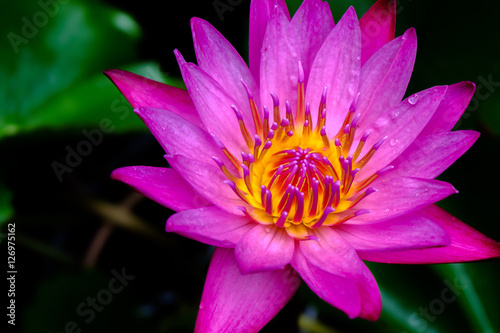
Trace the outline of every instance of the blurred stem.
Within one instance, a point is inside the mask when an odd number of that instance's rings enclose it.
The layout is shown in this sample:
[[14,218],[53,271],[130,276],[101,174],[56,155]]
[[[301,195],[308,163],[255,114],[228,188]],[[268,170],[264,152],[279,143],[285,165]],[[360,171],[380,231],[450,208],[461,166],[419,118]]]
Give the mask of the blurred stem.
[[83,267],[90,268],[94,266],[101,252],[111,233],[114,228],[108,221],[105,221],[103,225],[99,228],[88,249],[83,262]]
[[[99,228],[90,245],[84,259],[83,263],[84,267],[89,268],[93,267],[95,264],[110,235],[114,229],[112,222],[109,218],[104,220],[103,225]],[[116,209],[120,209],[126,212],[130,212],[133,207],[144,197],[136,192],[131,192],[124,200]]]

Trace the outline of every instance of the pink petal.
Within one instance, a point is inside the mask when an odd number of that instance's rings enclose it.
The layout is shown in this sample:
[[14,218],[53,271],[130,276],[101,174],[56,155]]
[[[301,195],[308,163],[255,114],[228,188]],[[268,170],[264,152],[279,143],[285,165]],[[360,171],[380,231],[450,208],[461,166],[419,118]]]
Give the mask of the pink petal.
[[[221,150],[216,144],[213,139],[207,132],[200,128],[191,124],[180,117],[166,110],[151,108],[138,108],[134,110],[146,124],[160,144],[169,155],[180,155],[207,163],[213,163],[212,156],[218,157],[220,159],[225,160],[225,156]],[[228,167],[231,167],[230,163],[226,163]]]
[[319,268],[332,274],[339,275],[353,281],[360,295],[361,301],[360,317],[371,320],[376,320],[380,315],[382,307],[380,292],[376,282],[372,274],[356,253],[353,247],[342,238],[333,228],[323,227],[313,233],[318,237],[319,242],[313,241],[300,242],[300,248],[305,257],[311,265]]
[[358,123],[359,128],[356,132],[356,137],[359,138],[365,133],[364,129],[376,119],[384,112],[400,102],[404,95],[412,72],[416,55],[417,45],[415,30],[412,28],[405,32],[405,34],[388,43],[373,55],[361,69],[359,93],[360,93],[356,112],[361,113],[361,117]]
[[378,0],[365,14],[360,20],[360,26],[362,35],[362,46],[361,57],[362,65],[379,49],[384,45],[394,39],[396,22],[396,1],[392,0]]
[[268,23],[271,19],[271,15],[275,6],[278,6],[290,21],[290,15],[284,0],[252,0],[250,4],[249,40],[249,67],[258,85],[260,77],[261,51]]
[[166,168],[143,166],[131,166],[117,169],[112,172],[111,178],[121,181],[131,186],[139,192],[149,198],[175,211],[181,211],[193,209],[210,205],[211,203],[194,191],[191,187],[175,170]]
[[221,210],[216,207],[212,206],[189,210],[187,210],[173,215],[167,220],[166,231],[170,232],[174,232],[184,236],[210,245],[222,247],[233,247],[238,243],[242,236],[254,227],[255,223],[251,221],[246,217],[242,216],[238,216]]
[[395,160],[390,163],[395,167],[390,173],[389,177],[414,177],[432,179],[438,176],[451,165],[472,146],[479,136],[480,133],[473,131],[455,131],[453,132],[443,132],[432,135],[420,136]]
[[334,26],[334,22],[330,8],[327,2],[319,0],[305,0],[294,15],[291,21],[292,28],[293,28],[297,37],[299,50],[301,55],[303,69],[305,74],[305,83],[307,81],[313,61],[318,51]]
[[320,241],[303,241],[299,242],[301,251],[309,263],[331,273],[350,279],[355,280],[362,277],[364,264],[359,258],[354,248],[331,227],[323,227],[311,231]]
[[356,208],[361,209],[369,209],[371,213],[361,215],[350,220],[346,223],[350,224],[371,222],[394,217],[408,213],[422,208],[428,205],[443,199],[448,196],[458,192],[451,184],[442,181],[413,178],[395,178],[388,180],[378,180],[373,183],[373,187],[379,191],[370,195],[360,201]]
[[[373,276],[366,266],[361,260],[352,246],[330,227],[324,227],[314,231],[314,235],[320,240],[300,241],[300,251],[307,262],[307,267],[301,260],[300,255],[296,252],[292,263],[307,284],[315,291],[318,286],[327,289],[317,294],[328,302],[335,301],[334,306],[339,307],[338,300],[353,304],[342,304],[348,309],[340,308],[352,318],[359,315],[364,318],[375,320],[379,317],[381,310],[381,301],[379,289]],[[351,299],[356,290],[360,297],[359,309],[355,298]],[[316,279],[326,278],[330,276],[326,282],[330,287],[323,285]],[[361,312],[356,313],[356,308]],[[311,272],[315,277],[310,276]]]
[[467,107],[475,91],[475,84],[467,81],[454,84],[449,86],[447,91],[441,103],[421,134],[422,136],[442,132],[450,131],[456,123]]
[[311,290],[319,296],[323,300],[346,313],[351,319],[359,316],[361,311],[361,297],[354,282],[350,279],[329,273],[322,269],[309,263],[302,253],[299,248],[296,248],[292,263],[293,268],[299,273],[301,277]]
[[382,113],[379,118],[372,123],[366,130],[371,133],[366,142],[365,146],[366,150],[382,138],[387,137],[386,141],[382,145],[368,163],[358,174],[359,179],[363,179],[386,166],[400,155],[415,139],[425,126],[434,113],[446,91],[447,87],[434,87],[413,95],[404,100],[392,108]]
[[383,251],[406,250],[449,245],[450,239],[445,230],[431,220],[415,214],[408,214],[396,218],[376,223],[352,225],[344,224],[337,226],[335,230],[358,251],[373,251],[378,252]]
[[189,122],[202,128],[204,127],[189,96],[188,91],[177,88],[122,70],[112,69],[104,72],[113,82],[134,108],[141,107],[150,107],[164,109],[168,110],[180,116]]
[[[200,117],[208,132],[219,138],[234,155],[239,156],[241,152],[249,150],[248,149],[240,132],[237,118],[230,105],[238,106],[236,102],[216,81],[194,64],[190,63],[186,63],[178,51],[175,51],[184,81]],[[248,129],[253,137],[254,128],[248,125],[252,124],[247,115],[243,114],[244,119]]]
[[200,195],[225,211],[238,215],[242,215],[242,212],[235,207],[244,206],[244,202],[233,192],[229,186],[222,182],[227,179],[219,168],[210,164],[205,163],[187,158],[181,155],[167,156],[168,162]]
[[257,224],[252,229],[243,236],[236,246],[235,251],[235,255],[240,269],[243,273],[259,271],[281,269],[290,263],[293,255],[295,241],[288,235],[284,229],[280,227]]
[[197,58],[198,66],[205,72],[219,83],[224,90],[239,103],[240,111],[249,115],[251,114],[248,98],[247,94],[241,81],[243,79],[255,97],[257,105],[260,105],[259,96],[256,96],[258,88],[252,75],[247,65],[235,49],[214,27],[204,20],[197,18],[193,18],[191,22],[194,44]]
[[319,106],[324,87],[327,87],[327,95],[326,99],[327,105],[326,127],[327,133],[335,135],[341,125],[358,90],[360,66],[360,56],[361,40],[358,20],[354,10],[351,6],[329,35],[318,52],[313,63],[307,86],[306,99],[311,105],[312,120],[316,120]]
[[415,213],[421,216],[432,220],[446,230],[450,237],[451,241],[450,246],[415,250],[384,252],[358,252],[362,259],[371,261],[388,263],[417,264],[452,263],[479,260],[483,260],[493,258],[500,258],[500,244],[472,228],[454,217],[442,209],[435,205],[431,205]]
[[252,333],[257,332],[265,326],[283,307],[291,298],[299,287],[301,280],[297,273],[289,266],[279,270],[242,274],[239,269],[232,249],[216,248],[211,261],[207,276],[196,323],[195,333]]
[[293,111],[296,110],[297,100],[297,91],[300,54],[297,38],[289,20],[285,13],[279,7],[275,7],[272,13],[271,19],[268,24],[262,47],[260,69],[260,94],[262,104],[270,107],[274,104],[270,94],[272,92],[276,94],[280,100],[282,113],[284,115],[284,107],[285,101],[289,101]]

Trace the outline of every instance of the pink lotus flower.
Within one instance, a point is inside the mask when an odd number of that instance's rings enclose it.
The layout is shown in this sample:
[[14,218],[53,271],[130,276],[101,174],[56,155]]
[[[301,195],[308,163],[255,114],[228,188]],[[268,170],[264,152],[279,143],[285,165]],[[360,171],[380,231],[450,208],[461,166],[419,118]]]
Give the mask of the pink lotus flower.
[[284,0],[252,0],[250,14],[249,67],[226,39],[208,23],[198,18],[191,19],[197,65],[186,62],[179,52],[175,51],[187,91],[161,84],[124,71],[112,70],[106,72],[127,98],[166,151],[170,168],[138,166],[116,169],[111,176],[132,186],[145,195],[178,212],[168,219],[166,229],[216,247],[207,276],[195,332],[255,332],[262,328],[292,297],[302,280],[320,297],[349,316],[377,320],[381,311],[381,298],[375,279],[362,260],[389,263],[449,263],[500,257],[500,245],[464,224],[433,204],[457,191],[450,184],[434,179],[467,150],[480,135],[473,131],[450,131],[470,101],[475,88],[474,83],[466,82],[427,89],[402,100],[413,68],[416,51],[416,36],[413,28],[394,40],[395,22],[394,0],[380,0],[359,20],[351,7],[335,26],[328,4],[319,0],[306,0],[291,20]]

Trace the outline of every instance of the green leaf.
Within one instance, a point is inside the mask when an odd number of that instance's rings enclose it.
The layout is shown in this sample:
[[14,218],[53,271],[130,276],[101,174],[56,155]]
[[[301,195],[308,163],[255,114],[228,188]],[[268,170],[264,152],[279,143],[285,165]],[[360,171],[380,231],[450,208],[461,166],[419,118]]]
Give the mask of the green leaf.
[[[495,331],[491,323],[490,318],[480,294],[475,286],[477,279],[472,278],[467,270],[471,269],[471,264],[448,264],[446,265],[437,265],[433,267],[441,276],[451,282],[457,288],[458,292],[457,298],[463,310],[465,316],[468,320],[475,333],[476,332],[493,333]],[[489,286],[495,285],[497,276],[495,275]],[[488,280],[488,275],[481,274],[482,278]],[[496,303],[493,308],[496,313]],[[490,293],[493,291],[487,291]],[[469,269],[465,267],[470,267]]]
[[7,220],[11,218],[14,212],[12,207],[11,205],[12,193],[6,188],[2,185],[0,183],[0,226],[4,224]]
[[7,31],[7,36],[0,45],[0,84],[3,88],[0,93],[0,138],[7,135],[13,135],[24,130],[26,126],[37,122],[34,116],[42,105],[79,81],[95,76],[108,67],[129,62],[135,58],[136,42],[140,34],[139,28],[129,15],[95,2],[83,2],[75,0],[64,4],[54,1],[53,6],[48,9],[40,5],[45,2],[11,2],[2,9],[9,13],[8,18],[0,23],[1,31]]
[[[77,129],[93,127],[99,127],[103,119],[109,119],[114,132],[121,132],[133,130],[142,130],[146,129],[142,121],[132,112],[132,108],[123,96],[110,80],[104,74],[100,73],[95,76],[75,86],[65,90],[58,96],[41,107],[25,125],[27,130],[43,127],[58,129]],[[182,81],[162,75],[157,65],[152,63],[143,63],[125,67],[124,69],[129,71],[161,82],[183,88]]]
[[[22,332],[75,332],[79,329],[83,332],[110,332],[109,327],[113,327],[112,331],[120,332],[149,330],[143,326],[148,324],[134,315],[135,310],[131,296],[131,286],[135,281],[125,281],[126,286],[115,277],[123,270],[119,267],[106,273],[99,271],[85,271],[78,274],[62,272],[41,282],[31,303],[26,308],[23,319]],[[125,269],[125,272],[129,275],[136,272]]]

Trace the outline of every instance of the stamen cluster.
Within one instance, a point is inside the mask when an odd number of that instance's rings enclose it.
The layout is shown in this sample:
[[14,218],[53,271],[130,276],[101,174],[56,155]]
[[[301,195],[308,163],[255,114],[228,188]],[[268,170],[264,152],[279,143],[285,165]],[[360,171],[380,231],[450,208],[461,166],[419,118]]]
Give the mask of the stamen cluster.
[[352,103],[338,133],[332,138],[328,137],[326,128],[327,104],[326,98],[327,88],[323,90],[315,127],[313,123],[309,103],[305,103],[304,75],[299,61],[298,99],[295,117],[289,102],[285,101],[285,117],[281,118],[279,97],[271,92],[273,103],[273,120],[271,124],[269,109],[264,105],[262,121],[254,99],[246,84],[242,82],[247,92],[256,135],[252,138],[237,106],[231,105],[238,121],[241,132],[249,151],[241,153],[241,160],[236,157],[215,137],[216,141],[236,171],[234,175],[218,158],[214,159],[226,176],[226,182],[247,205],[241,208],[245,214],[257,222],[286,228],[293,237],[300,239],[309,239],[307,228],[315,228],[342,223],[356,216],[371,212],[364,209],[355,209],[358,203],[377,189],[368,186],[382,173],[389,170],[392,166],[387,167],[360,181],[355,176],[367,164],[386,138],[382,138],[360,157],[370,132],[364,133],[353,150],[356,126],[362,114],[356,114],[357,96]]

